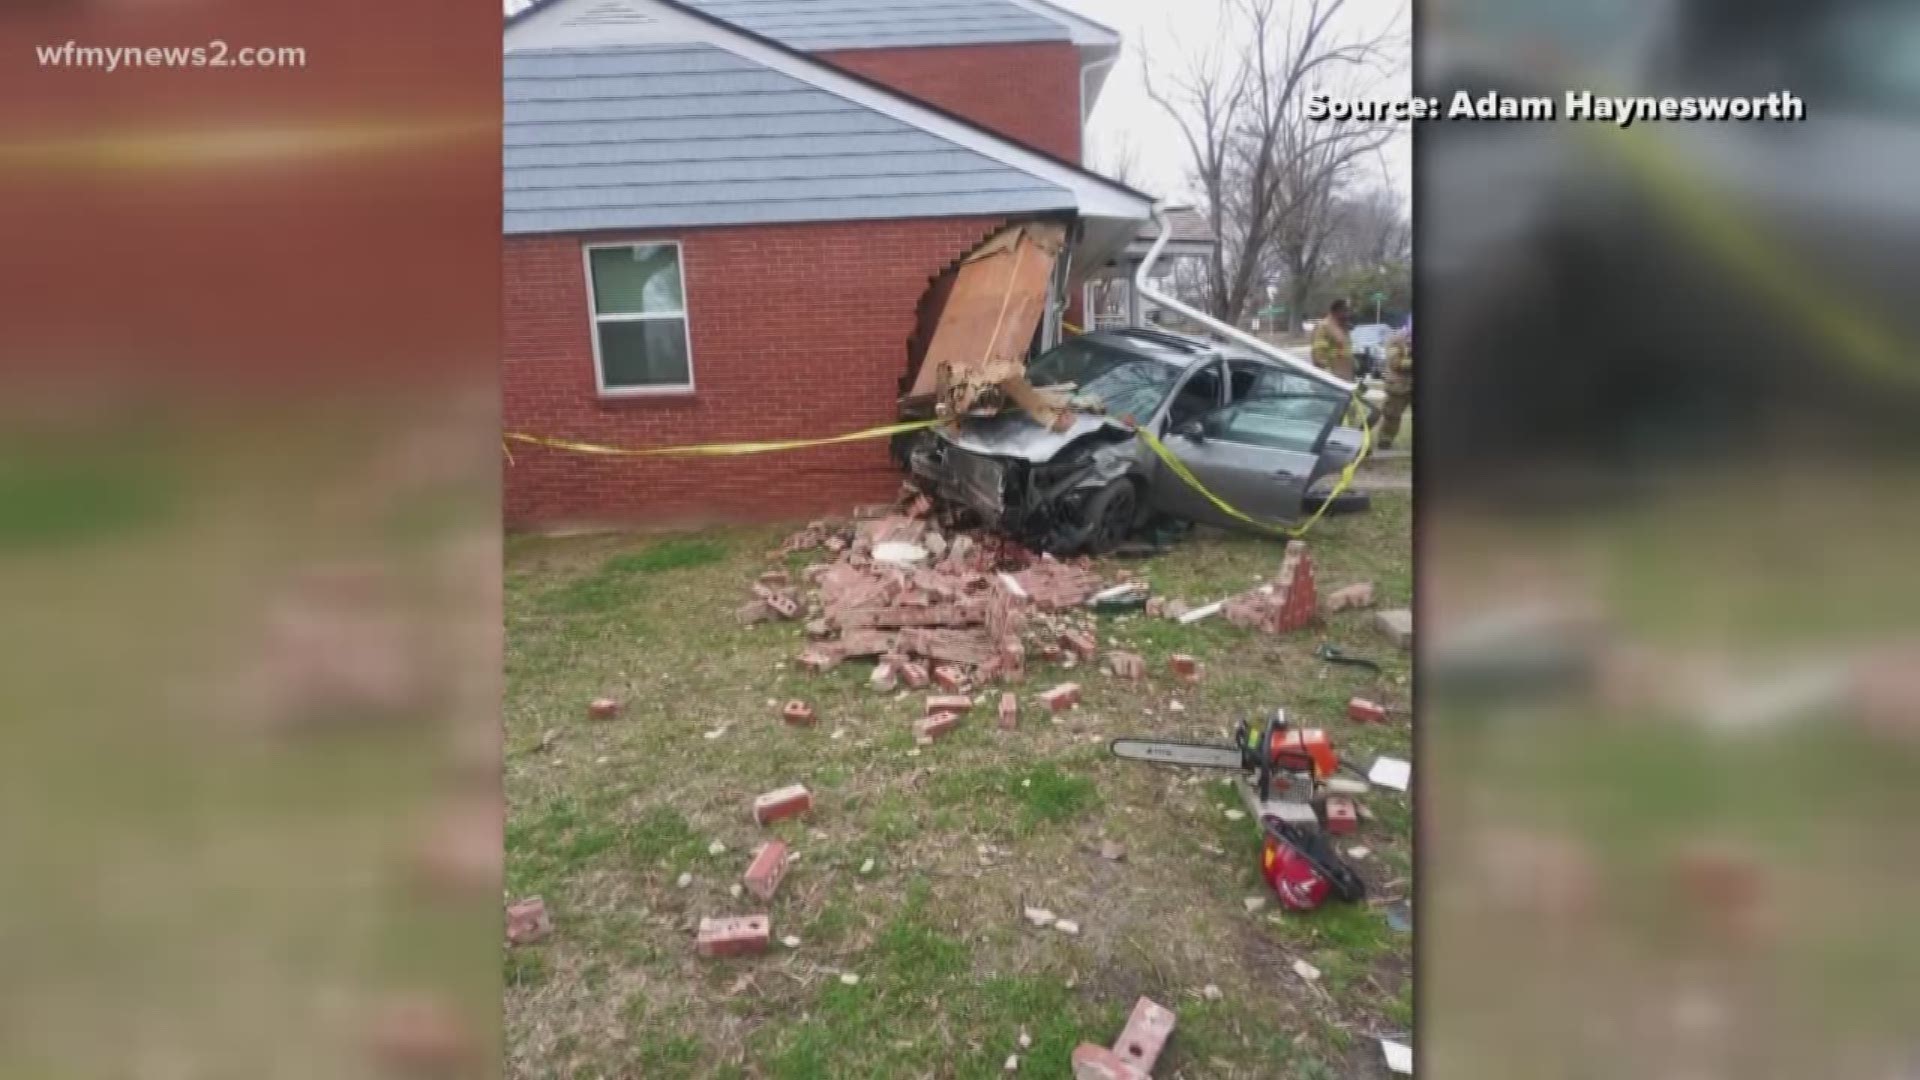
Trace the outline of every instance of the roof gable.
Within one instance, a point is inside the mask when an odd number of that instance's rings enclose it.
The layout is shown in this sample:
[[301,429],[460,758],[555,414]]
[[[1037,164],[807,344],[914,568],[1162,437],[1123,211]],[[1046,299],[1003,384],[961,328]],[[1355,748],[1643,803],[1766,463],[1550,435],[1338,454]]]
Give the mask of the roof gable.
[[[1086,47],[1117,48],[1120,38],[1116,31],[1044,0],[684,0],[691,7],[793,48],[808,50],[883,48],[1048,41],[1068,41]],[[633,7],[627,0],[594,0],[574,19],[616,27],[631,17],[621,11]],[[560,0],[531,0],[508,17],[509,25]]]
[[570,231],[656,224],[682,225],[1069,210],[1105,218],[1144,219],[1151,198],[929,105],[670,0],[554,0],[509,21],[506,40],[506,227],[508,232]]

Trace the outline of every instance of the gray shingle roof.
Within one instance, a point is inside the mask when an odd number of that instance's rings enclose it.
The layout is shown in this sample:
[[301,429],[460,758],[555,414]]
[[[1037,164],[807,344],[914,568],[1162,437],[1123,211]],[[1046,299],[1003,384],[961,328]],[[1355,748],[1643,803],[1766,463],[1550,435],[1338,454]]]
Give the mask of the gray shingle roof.
[[1029,212],[1074,208],[1074,193],[905,123],[709,44],[673,44],[586,50],[514,51],[505,57],[504,232],[511,234],[632,228]]
[[682,0],[690,6],[792,47],[807,50],[1069,40],[1069,30],[1063,23],[1032,12],[1006,0]]

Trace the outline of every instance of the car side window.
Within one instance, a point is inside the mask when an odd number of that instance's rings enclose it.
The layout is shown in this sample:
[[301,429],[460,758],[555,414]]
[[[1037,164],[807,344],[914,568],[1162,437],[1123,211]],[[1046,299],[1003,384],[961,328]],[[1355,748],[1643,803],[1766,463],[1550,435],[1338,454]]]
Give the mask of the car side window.
[[1261,395],[1256,387],[1256,395],[1208,414],[1204,422],[1205,435],[1210,438],[1262,447],[1308,453],[1316,452],[1321,435],[1345,406],[1342,398],[1323,392],[1292,393]]
[[1190,377],[1179,391],[1169,411],[1169,430],[1212,412],[1219,406],[1221,388],[1220,365],[1216,363]]

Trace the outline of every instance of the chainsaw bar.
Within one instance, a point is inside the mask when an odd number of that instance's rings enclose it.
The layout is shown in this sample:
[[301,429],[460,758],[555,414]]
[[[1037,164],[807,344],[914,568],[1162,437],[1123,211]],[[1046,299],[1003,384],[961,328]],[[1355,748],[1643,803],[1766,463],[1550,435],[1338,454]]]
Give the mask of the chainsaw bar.
[[1221,769],[1244,770],[1249,768],[1241,748],[1227,745],[1124,738],[1110,742],[1110,751],[1119,758],[1175,765]]

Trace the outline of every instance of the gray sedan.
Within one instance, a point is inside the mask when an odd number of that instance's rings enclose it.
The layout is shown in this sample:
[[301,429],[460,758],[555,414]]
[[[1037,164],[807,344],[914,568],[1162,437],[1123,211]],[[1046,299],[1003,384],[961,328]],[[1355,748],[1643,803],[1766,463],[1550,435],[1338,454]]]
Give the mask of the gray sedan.
[[1229,505],[1261,521],[1282,522],[1298,519],[1310,485],[1353,460],[1362,442],[1359,430],[1339,425],[1349,399],[1325,384],[1249,351],[1162,331],[1136,328],[1098,332],[1071,339],[1031,362],[1027,379],[1036,387],[1065,389],[1081,409],[1065,431],[1052,431],[1019,410],[966,419],[925,432],[908,450],[909,468],[939,496],[1040,549],[1062,554],[1107,552],[1154,514],[1231,528],[1247,527],[1177,475],[1122,420],[1129,419],[1155,434],[1206,487]]

